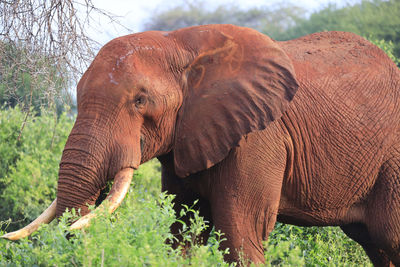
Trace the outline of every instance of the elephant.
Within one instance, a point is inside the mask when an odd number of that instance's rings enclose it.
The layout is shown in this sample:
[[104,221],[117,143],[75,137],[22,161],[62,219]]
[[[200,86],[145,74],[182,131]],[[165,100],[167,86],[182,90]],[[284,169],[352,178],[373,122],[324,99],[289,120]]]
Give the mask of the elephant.
[[[30,233],[40,224],[61,216],[66,209],[79,209],[84,216],[71,226],[77,228],[87,225],[93,213],[89,213],[88,206],[94,204],[109,180],[115,180],[108,197],[111,203],[110,212],[115,210],[124,197],[135,169],[148,160],[158,158],[162,167],[162,190],[175,195],[175,208],[178,212],[183,205],[190,205],[198,198],[196,209],[210,224],[225,234],[226,239],[220,246],[231,249],[225,260],[231,262],[238,261],[239,254],[256,263],[264,261],[263,243],[278,221],[302,226],[340,226],[347,235],[361,245],[375,266],[400,265],[400,71],[384,52],[360,36],[344,32],[322,32],[287,41],[276,41],[250,28],[222,24],[190,27],[168,32],[152,31],[132,34],[114,39],[101,49],[77,85],[77,100],[78,112],[75,124],[67,140],[61,159],[56,200],[31,226],[5,236],[10,239],[17,239]],[[172,225],[171,232],[179,234],[179,225]],[[201,237],[204,242],[210,233],[204,232]]]

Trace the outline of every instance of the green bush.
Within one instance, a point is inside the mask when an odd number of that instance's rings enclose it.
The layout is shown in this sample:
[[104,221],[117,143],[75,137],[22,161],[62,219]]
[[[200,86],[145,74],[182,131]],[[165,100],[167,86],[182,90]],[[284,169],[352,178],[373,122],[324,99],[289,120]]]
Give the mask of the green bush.
[[266,246],[267,250],[265,254],[267,262],[269,266],[372,266],[367,256],[362,248],[354,241],[350,239],[343,233],[339,227],[300,227],[292,225],[288,225],[277,223],[274,230],[271,234]]
[[43,112],[42,116],[34,117],[28,116],[18,108],[13,109],[0,110],[0,167],[0,221],[4,221],[12,217],[13,222],[7,228],[8,231],[15,230],[35,218],[49,205],[56,195],[56,184],[58,171],[58,167],[62,151],[69,133],[73,124],[73,119],[68,117],[65,113],[58,117],[54,114]]
[[[19,157],[19,153],[22,142],[17,140],[20,132],[21,126],[24,119],[24,114],[17,109],[11,109],[9,110],[2,110],[0,113],[0,180],[7,174],[11,166],[14,166],[17,161]],[[4,189],[4,185],[0,181],[0,190]]]

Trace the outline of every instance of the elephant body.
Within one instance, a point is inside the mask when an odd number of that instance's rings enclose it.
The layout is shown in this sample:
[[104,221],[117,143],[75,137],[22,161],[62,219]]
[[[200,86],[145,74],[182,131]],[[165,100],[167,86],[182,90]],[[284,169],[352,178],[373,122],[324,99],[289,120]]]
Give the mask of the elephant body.
[[[57,198],[52,205],[55,216],[61,216],[66,209],[80,209],[82,215],[88,214],[88,205],[95,204],[108,182],[116,177],[110,195],[116,208],[127,190],[132,172],[142,163],[157,156],[162,166],[162,189],[175,195],[176,211],[198,199],[197,207],[208,222],[226,235],[222,247],[230,248],[229,261],[237,261],[240,254],[255,262],[264,262],[262,241],[267,239],[276,221],[309,226],[339,225],[348,236],[360,243],[376,266],[400,265],[400,146],[399,133],[400,111],[400,72],[396,65],[378,48],[355,34],[336,32],[317,33],[291,41],[277,42],[252,29],[228,25],[203,25],[167,32],[150,31],[116,38],[103,47],[77,85],[78,116],[65,146],[60,165]],[[179,236],[179,225],[174,224],[171,231]],[[5,237],[18,238],[23,231]],[[204,242],[210,233],[204,232],[201,237]]]
[[399,265],[400,225],[400,144],[399,133],[400,112],[399,108],[400,78],[399,72],[380,50],[354,34],[338,32],[323,32],[290,41],[278,42],[293,63],[299,85],[296,95],[284,114],[265,129],[247,134],[224,160],[211,168],[183,179],[174,173],[172,154],[161,157],[163,190],[176,194],[177,211],[181,204],[190,205],[196,199],[200,199],[199,206],[202,215],[216,227],[226,234],[231,249],[230,260],[237,260],[240,249],[254,261],[264,261],[262,240],[266,240],[276,221],[303,226],[321,226],[340,225],[347,235],[361,244],[376,266],[389,265],[389,258]]

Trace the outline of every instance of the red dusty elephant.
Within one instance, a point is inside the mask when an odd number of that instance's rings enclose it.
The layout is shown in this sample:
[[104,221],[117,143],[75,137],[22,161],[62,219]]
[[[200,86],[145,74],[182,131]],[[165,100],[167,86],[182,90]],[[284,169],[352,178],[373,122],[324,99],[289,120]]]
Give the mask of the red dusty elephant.
[[[109,196],[112,212],[122,200],[134,170],[142,163],[157,157],[162,165],[162,188],[176,196],[176,210],[198,198],[200,212],[211,224],[225,233],[227,239],[222,246],[230,248],[229,261],[237,261],[239,251],[256,263],[264,260],[262,243],[268,236],[277,221],[299,225],[316,226],[339,225],[348,236],[360,243],[376,266],[400,265],[400,71],[392,61],[378,48],[357,35],[341,32],[317,33],[286,42],[277,42],[254,30],[230,25],[208,25],[186,28],[169,32],[152,31],[134,34],[114,39],[103,47],[77,85],[78,115],[65,147],[60,165],[57,198],[48,210],[35,223],[20,231],[7,234],[6,238],[15,239],[28,234],[39,224],[61,215],[68,208],[80,208],[83,215],[88,213],[87,204],[94,204],[108,180],[115,180]],[[92,215],[88,214],[72,226],[80,228]],[[178,228],[174,225],[171,230],[176,233]]]

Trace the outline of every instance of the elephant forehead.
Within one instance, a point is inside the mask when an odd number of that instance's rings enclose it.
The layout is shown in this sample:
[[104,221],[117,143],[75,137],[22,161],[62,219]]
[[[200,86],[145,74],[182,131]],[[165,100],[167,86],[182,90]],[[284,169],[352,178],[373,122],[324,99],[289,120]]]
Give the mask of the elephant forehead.
[[[93,91],[108,93],[112,92],[114,93],[118,91],[124,92],[128,90],[130,94],[135,93],[135,88],[145,87],[151,84],[155,84],[159,80],[164,82],[169,79],[163,79],[167,72],[165,71],[168,66],[165,66],[165,47],[163,47],[163,42],[156,39],[162,34],[156,33],[150,33],[148,34],[137,34],[129,35],[117,38],[109,42],[101,49],[93,62],[82,78],[78,86],[78,91]],[[85,92],[80,93],[85,94]]]
[[141,33],[128,35],[116,38],[112,40],[104,46],[99,52],[98,57],[100,57],[115,64],[117,66],[123,64],[133,55],[135,59],[141,57],[146,58],[157,55],[162,54],[167,46],[167,39],[163,37],[160,33],[154,32],[147,32]]
[[143,45],[139,45],[135,46],[114,46],[109,49],[101,51],[93,63],[93,68],[95,73],[103,73],[103,74],[108,82],[115,85],[119,84],[122,80],[127,78],[137,80],[136,76],[143,77],[141,76],[152,75],[160,68],[163,55],[163,49],[157,46]]
[[130,64],[120,64],[118,67],[117,62],[111,62],[108,60],[96,59],[96,60],[84,75],[78,85],[78,95],[86,96],[90,97],[92,94],[117,97],[118,99],[124,95],[135,95],[140,89],[145,88],[149,89],[156,87],[160,87],[160,83],[166,83],[171,80],[162,76],[162,72],[159,67],[154,64],[132,59]]
[[133,67],[129,69],[125,68],[125,69],[118,68],[114,66],[95,66],[89,69],[85,74],[78,86],[78,91],[81,87],[86,89],[84,90],[109,91],[115,92],[124,89],[133,91],[132,90],[137,87],[143,86],[142,84],[146,83],[148,79],[149,79],[147,75],[143,75],[142,72]]

